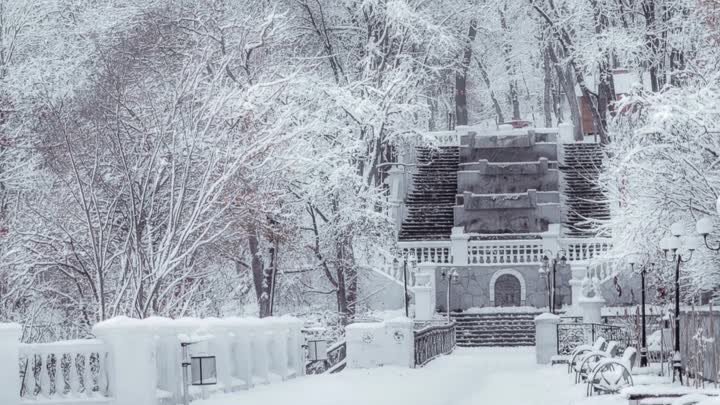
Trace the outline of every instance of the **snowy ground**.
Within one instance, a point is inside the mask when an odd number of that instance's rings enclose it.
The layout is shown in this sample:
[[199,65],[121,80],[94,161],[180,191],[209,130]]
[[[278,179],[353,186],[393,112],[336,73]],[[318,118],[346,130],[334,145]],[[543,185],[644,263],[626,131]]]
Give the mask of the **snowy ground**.
[[[464,349],[460,348],[451,355],[435,360],[423,369],[407,369],[390,367],[362,370],[346,370],[338,374],[304,377],[277,384],[262,386],[247,391],[219,396],[195,404],[201,405],[405,405],[563,405],[584,402],[584,385],[574,385],[564,366],[539,366],[535,364],[534,348],[516,348]],[[627,404],[627,400],[615,401],[605,397],[602,405],[618,403]]]

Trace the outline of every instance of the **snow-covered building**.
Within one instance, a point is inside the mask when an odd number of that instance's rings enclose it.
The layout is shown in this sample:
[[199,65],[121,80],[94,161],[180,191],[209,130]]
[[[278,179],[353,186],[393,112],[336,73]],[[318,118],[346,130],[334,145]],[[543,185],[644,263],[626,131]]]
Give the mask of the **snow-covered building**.
[[[433,263],[432,274],[425,278],[433,296],[428,298],[415,293],[416,312],[429,300],[436,312],[447,312],[447,277],[442,277],[454,268],[459,276],[451,291],[448,308],[455,313],[490,313],[497,307],[548,308],[550,296],[554,296],[555,308],[571,310],[580,298],[582,282],[586,277],[594,277],[602,283],[608,305],[631,304],[632,294],[618,295],[614,267],[602,258],[611,249],[611,240],[595,236],[592,223],[610,218],[610,206],[594,184],[602,164],[602,146],[595,143],[573,141],[571,126],[562,124],[559,128],[503,128],[491,131],[459,126],[456,130],[428,134],[438,140],[433,146],[411,148],[399,157],[400,164],[390,171],[389,181],[399,232],[399,245],[404,252],[422,262]],[[543,269],[543,259],[547,258],[552,271],[552,258],[565,257],[567,265],[557,267],[554,293],[552,279]],[[497,312],[523,312],[498,308]]]

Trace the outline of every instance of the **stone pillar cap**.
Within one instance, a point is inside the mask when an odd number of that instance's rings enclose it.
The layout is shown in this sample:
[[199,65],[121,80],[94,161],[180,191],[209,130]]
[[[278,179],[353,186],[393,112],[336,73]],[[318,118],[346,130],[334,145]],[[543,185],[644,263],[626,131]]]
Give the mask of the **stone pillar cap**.
[[560,321],[560,316],[550,313],[542,313],[534,318],[535,322],[538,323],[559,323]]

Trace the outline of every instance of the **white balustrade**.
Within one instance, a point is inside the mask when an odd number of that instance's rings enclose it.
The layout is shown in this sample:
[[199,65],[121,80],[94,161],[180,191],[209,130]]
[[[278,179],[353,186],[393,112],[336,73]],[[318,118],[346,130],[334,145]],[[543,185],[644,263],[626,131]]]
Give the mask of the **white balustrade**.
[[587,277],[596,279],[600,281],[600,282],[604,282],[615,276],[617,266],[615,266],[610,262],[600,262],[598,263],[594,263],[588,266],[587,273]]
[[473,265],[524,264],[522,263],[531,264],[540,263],[543,255],[543,245],[542,240],[538,239],[532,240],[496,240],[490,241],[486,240],[470,241],[468,245],[468,264]]
[[441,146],[439,147],[448,146],[460,146],[460,135],[455,131],[435,131],[427,133],[432,137],[434,146]]
[[20,393],[22,400],[41,400],[52,403],[54,399],[66,401],[68,398],[83,399],[83,403],[102,403],[111,401],[108,394],[108,377],[106,365],[108,354],[106,345],[101,340],[93,339],[40,344],[20,344],[21,386]]
[[612,247],[611,239],[606,238],[565,238],[560,240],[561,248],[565,251],[568,262],[584,261],[596,258],[608,252]]
[[398,245],[405,255],[414,257],[418,263],[427,262],[438,264],[450,264],[452,260],[451,251],[451,245],[449,241],[421,241],[419,242],[399,242]]

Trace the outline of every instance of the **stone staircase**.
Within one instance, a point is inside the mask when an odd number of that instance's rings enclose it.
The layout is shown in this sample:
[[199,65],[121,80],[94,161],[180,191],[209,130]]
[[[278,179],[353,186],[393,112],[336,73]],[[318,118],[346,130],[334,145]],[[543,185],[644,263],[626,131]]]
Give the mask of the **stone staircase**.
[[565,201],[566,210],[563,222],[567,230],[567,237],[584,237],[595,236],[592,230],[593,225],[587,221],[598,220],[608,220],[610,216],[609,205],[605,196],[595,183],[601,171],[603,154],[602,145],[593,143],[563,144],[563,152],[564,156],[560,165],[562,176],[562,191]]
[[534,318],[538,313],[529,312],[515,313],[500,313],[455,313],[450,316],[456,323],[456,333],[457,345],[465,347],[494,346],[535,346],[535,325]]
[[405,204],[407,211],[406,217],[402,224],[399,236],[399,241],[422,240],[448,240],[453,226],[453,211],[457,189],[457,173],[459,166],[459,147],[444,147],[434,148],[418,147],[417,152],[418,171],[413,177],[413,190],[406,198]]

